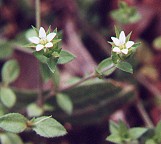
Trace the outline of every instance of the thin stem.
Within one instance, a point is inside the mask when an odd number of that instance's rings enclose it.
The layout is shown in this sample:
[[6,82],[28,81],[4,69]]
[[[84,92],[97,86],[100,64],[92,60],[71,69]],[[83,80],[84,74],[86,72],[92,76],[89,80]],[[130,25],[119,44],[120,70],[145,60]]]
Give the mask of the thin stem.
[[[95,73],[93,73],[87,77],[83,78],[79,81],[72,85],[71,85],[68,87],[60,90],[61,92],[75,87],[83,83],[88,80],[95,78],[99,76],[99,74],[98,74],[94,72]],[[114,65],[110,65],[112,66],[108,67],[101,72],[104,73],[109,70],[115,67]]]
[[36,28],[39,29],[41,24],[41,20],[40,7],[40,0],[36,0],[35,8],[36,10],[36,15],[35,13],[36,17]]
[[97,76],[97,74],[93,73],[95,74],[92,74],[87,77],[83,78],[79,81],[63,89],[59,90],[59,92],[61,92],[75,87],[81,84],[86,81],[90,80],[90,79],[98,77]]
[[[39,72],[38,73],[39,77],[38,84],[39,92],[37,100],[37,103],[40,107],[43,106],[44,98],[43,100],[42,89],[42,80],[40,72],[41,71],[40,68],[41,65],[39,61],[38,62]],[[40,0],[36,0],[35,6],[36,12],[35,11],[36,21],[36,28],[39,29],[41,24],[41,20],[40,7]]]
[[150,118],[149,117],[149,116],[146,111],[143,105],[140,100],[138,101],[136,106],[140,113],[147,127],[152,128],[154,127],[154,125]]

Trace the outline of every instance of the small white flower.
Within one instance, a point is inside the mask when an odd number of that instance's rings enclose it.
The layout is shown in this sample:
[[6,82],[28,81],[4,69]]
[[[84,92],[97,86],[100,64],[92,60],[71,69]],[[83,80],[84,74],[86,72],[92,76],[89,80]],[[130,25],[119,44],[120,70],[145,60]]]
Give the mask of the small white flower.
[[47,36],[46,33],[43,27],[40,27],[39,32],[39,37],[36,37],[34,36],[35,37],[31,37],[30,36],[29,41],[35,44],[37,44],[36,49],[36,51],[39,51],[43,49],[44,48],[49,48],[53,46],[53,43],[51,42],[54,38],[56,35],[56,33],[52,32],[54,33],[49,33]]
[[118,53],[128,54],[129,48],[130,48],[135,44],[133,43],[135,42],[131,41],[126,42],[126,37],[124,31],[121,31],[120,36],[119,34],[119,38],[113,37],[111,37],[112,40],[115,45],[115,46],[112,51]]

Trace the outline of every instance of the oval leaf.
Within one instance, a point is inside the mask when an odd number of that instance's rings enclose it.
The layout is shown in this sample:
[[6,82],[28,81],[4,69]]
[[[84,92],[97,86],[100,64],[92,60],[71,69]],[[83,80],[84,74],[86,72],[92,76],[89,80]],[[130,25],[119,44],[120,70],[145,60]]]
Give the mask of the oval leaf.
[[42,50],[38,52],[37,51],[33,52],[34,56],[41,62],[43,63],[47,63],[47,59],[49,59],[47,57],[43,55],[43,50]]
[[23,144],[23,143],[21,139],[18,135],[11,133],[4,133],[6,134],[1,134],[0,137],[1,143],[4,144]]
[[67,113],[67,114],[71,114],[73,110],[73,104],[69,96],[61,93],[59,93],[58,95],[57,93],[56,99],[57,103],[61,109]]
[[133,73],[133,70],[131,64],[130,64],[127,62],[118,62],[120,63],[116,64],[116,67],[121,70],[129,73]]
[[22,115],[17,113],[11,113],[7,114],[3,116],[0,117],[0,128],[1,128],[6,131],[15,133],[19,133],[23,131],[27,128],[27,125],[26,124],[28,120]]
[[16,101],[16,96],[14,92],[9,88],[3,87],[0,88],[1,89],[0,96],[2,102],[5,106],[9,108],[13,107]]
[[146,128],[131,128],[130,130],[129,128],[129,133],[131,138],[134,140],[135,140],[142,136],[148,129]]
[[0,40],[0,59],[7,58],[11,56],[13,52],[12,45],[12,44],[7,41],[3,40]]
[[27,108],[27,113],[29,117],[39,116],[43,114],[43,109],[38,106],[37,104],[33,103],[31,103]]
[[57,59],[50,57],[52,58],[47,59],[47,64],[51,72],[54,73],[56,69],[57,61]]
[[20,69],[17,61],[15,60],[10,60],[8,61],[7,61],[4,65],[2,69],[2,79],[4,83],[8,84],[16,80],[19,75],[20,71]]
[[58,60],[58,64],[64,64],[69,62],[73,60],[75,57],[74,55],[66,51],[62,50],[60,53],[60,56]]
[[66,130],[59,122],[52,118],[50,118],[46,116],[41,116],[43,117],[40,117],[34,120],[35,126],[34,124],[33,130],[38,134],[41,136],[46,137],[56,137],[65,135],[67,133]]
[[106,58],[108,59],[105,59],[99,64],[97,68],[97,72],[102,73],[102,74],[107,76],[108,75],[109,75],[114,72],[114,71],[116,68],[112,66],[114,65],[112,59],[110,58]]

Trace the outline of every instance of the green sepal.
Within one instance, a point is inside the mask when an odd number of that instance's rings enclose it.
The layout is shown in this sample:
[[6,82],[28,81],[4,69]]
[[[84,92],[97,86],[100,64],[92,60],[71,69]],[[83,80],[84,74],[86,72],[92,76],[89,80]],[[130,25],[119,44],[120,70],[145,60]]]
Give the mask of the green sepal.
[[120,30],[115,26],[114,26],[116,37],[117,38],[119,38],[120,32]]
[[33,29],[33,31],[34,29],[37,34],[38,36],[39,34],[39,30],[35,27],[33,25],[31,26]]
[[126,40],[127,43],[130,39],[132,32],[132,31],[127,35]]

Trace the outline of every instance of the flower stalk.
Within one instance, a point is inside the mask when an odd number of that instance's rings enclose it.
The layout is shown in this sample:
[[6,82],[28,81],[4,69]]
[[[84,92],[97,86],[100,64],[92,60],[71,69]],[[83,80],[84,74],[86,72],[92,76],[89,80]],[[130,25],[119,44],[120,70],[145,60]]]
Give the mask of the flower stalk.
[[36,14],[35,13],[36,16],[36,28],[39,29],[41,24],[41,20],[40,7],[40,0],[36,0],[35,5],[36,12],[35,10]]

